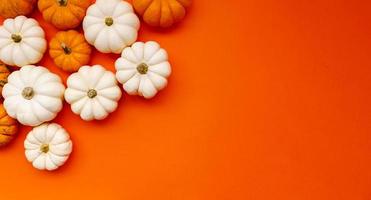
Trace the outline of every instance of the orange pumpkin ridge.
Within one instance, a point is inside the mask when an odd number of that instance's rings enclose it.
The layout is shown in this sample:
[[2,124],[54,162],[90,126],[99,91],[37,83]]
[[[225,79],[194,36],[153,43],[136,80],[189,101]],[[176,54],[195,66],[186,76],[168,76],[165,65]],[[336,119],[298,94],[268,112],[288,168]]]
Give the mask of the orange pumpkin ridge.
[[86,41],[83,35],[74,30],[69,30],[71,31],[66,31],[58,32],[51,40],[49,44],[49,53],[55,64],[63,70],[65,71],[72,72],[76,71],[82,66],[88,64],[90,60],[91,48],[89,44]]
[[137,13],[142,16],[142,19],[148,24],[152,26],[169,27],[183,19],[186,13],[186,8],[190,6],[192,0],[133,0],[133,6]]
[[87,8],[91,5],[91,0],[38,0],[38,7],[40,11],[43,15],[43,18],[57,28],[63,30],[75,28],[80,25],[85,15]]
[[36,0],[10,0],[12,1],[6,0],[0,0],[0,15],[5,18],[13,18],[20,15],[27,15],[31,13],[34,7],[34,5],[36,2]]
[[18,124],[16,120],[7,115],[7,114],[3,106],[3,104],[0,104],[0,147],[7,145],[12,140],[13,140],[17,133],[18,129]]
[[7,79],[10,73],[9,68],[8,70],[8,66],[3,63],[0,62],[0,95],[1,97],[2,90],[4,86],[7,82]]

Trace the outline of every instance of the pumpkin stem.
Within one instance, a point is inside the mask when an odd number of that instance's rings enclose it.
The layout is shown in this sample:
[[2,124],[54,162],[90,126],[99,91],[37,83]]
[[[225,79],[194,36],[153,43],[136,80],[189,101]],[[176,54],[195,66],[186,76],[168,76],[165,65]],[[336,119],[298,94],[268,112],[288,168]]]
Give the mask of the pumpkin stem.
[[138,65],[136,69],[137,69],[137,71],[141,74],[146,74],[148,71],[148,65],[146,63],[142,63]]
[[26,99],[28,100],[32,99],[34,95],[34,91],[32,87],[25,87],[22,92],[22,96]]
[[42,144],[40,147],[40,151],[44,153],[48,153],[49,149],[49,145],[47,144]]
[[62,42],[61,47],[63,50],[66,55],[67,53],[67,55],[72,53],[72,49],[68,47],[64,42],[63,44]]
[[113,21],[112,17],[106,17],[105,19],[105,23],[107,26],[111,26],[112,25],[114,21]]
[[97,96],[97,91],[94,89],[89,89],[87,93],[87,95],[89,98],[93,98]]
[[67,4],[68,0],[57,0],[57,1],[59,4],[59,6],[64,6],[62,7],[67,6]]
[[21,42],[22,38],[19,34],[13,34],[12,33],[11,38],[15,43],[17,43]]

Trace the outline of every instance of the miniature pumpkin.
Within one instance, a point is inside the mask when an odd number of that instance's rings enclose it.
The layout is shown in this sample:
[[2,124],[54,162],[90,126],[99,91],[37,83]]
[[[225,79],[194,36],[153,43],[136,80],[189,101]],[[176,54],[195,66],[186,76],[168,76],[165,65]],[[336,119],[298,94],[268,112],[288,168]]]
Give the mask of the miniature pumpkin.
[[0,95],[4,86],[7,82],[7,77],[9,76],[10,72],[8,68],[8,66],[3,63],[0,62]]
[[0,60],[8,65],[21,67],[25,65],[37,63],[41,60],[46,49],[46,44],[45,35],[43,30],[35,19],[24,17],[26,16],[19,16],[14,19],[6,19],[3,24],[0,28]]
[[23,67],[18,71],[12,72],[8,77],[8,82],[4,87],[2,93],[4,100],[4,106],[6,111],[12,118],[16,118],[21,124],[32,126],[36,126],[44,122],[54,119],[62,108],[62,101],[65,88],[60,79],[56,74],[49,72],[49,70],[40,66],[27,65]]
[[152,26],[168,27],[181,20],[184,18],[186,12],[186,8],[191,4],[191,0],[133,0],[133,5],[137,13],[141,15],[144,21],[148,24]]
[[151,41],[145,43],[141,42],[136,42],[130,47],[125,48],[122,53],[121,57],[115,62],[116,73],[116,77],[119,82],[123,84],[123,87],[126,92],[131,95],[139,95],[144,97],[148,99],[154,97],[158,91],[164,88],[167,84],[167,78],[171,73],[171,69],[170,65],[168,61],[168,56],[166,51],[160,47],[158,43]]
[[85,15],[86,10],[89,6],[91,4],[91,0],[38,0],[38,7],[43,16],[45,20],[53,25],[57,28],[62,30],[75,28],[80,25],[81,22]]
[[18,128],[17,123],[17,121],[9,116],[7,114],[2,104],[0,104],[0,147],[4,146],[7,144],[16,136]]
[[83,35],[74,30],[63,32],[58,32],[54,38],[50,41],[49,46],[49,53],[55,64],[59,67],[66,71],[71,72],[76,71],[82,66],[88,64],[90,59],[91,49],[90,45],[86,42]]
[[124,1],[120,0],[97,0],[95,4],[92,5],[88,8],[86,17],[84,18],[83,25],[86,40],[98,50],[103,53],[115,53],[119,54],[126,46],[130,45],[135,42],[137,38],[137,34],[140,24],[138,17],[134,13],[132,6],[128,3]]
[[72,151],[72,142],[69,135],[64,128],[59,125],[55,123],[46,123],[32,129],[28,134],[24,142],[25,155],[28,161],[32,163],[35,168],[41,170],[49,170],[49,171],[57,169],[65,163],[69,157],[69,156]]
[[80,115],[83,120],[89,121],[94,119],[99,120],[103,119],[107,117],[109,113],[113,112],[118,106],[117,102],[121,96],[121,92],[114,75],[112,72],[106,70],[102,66],[98,65],[91,66],[84,66],[79,69],[79,71],[69,76],[67,80],[67,88],[65,92],[65,98],[68,103],[71,104],[72,111],[76,114]]
[[5,18],[13,18],[19,15],[26,15],[30,14],[33,9],[34,5],[36,2],[36,0],[0,0],[0,15]]

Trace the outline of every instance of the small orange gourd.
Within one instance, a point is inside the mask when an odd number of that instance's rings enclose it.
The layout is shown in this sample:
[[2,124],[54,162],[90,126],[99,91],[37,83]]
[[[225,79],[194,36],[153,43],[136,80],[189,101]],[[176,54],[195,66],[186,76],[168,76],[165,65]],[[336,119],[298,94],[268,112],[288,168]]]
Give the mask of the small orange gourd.
[[16,136],[18,128],[18,124],[16,120],[7,115],[7,114],[3,106],[3,104],[0,104],[0,147],[4,146],[7,144]]
[[132,2],[135,9],[137,13],[141,15],[144,21],[148,24],[152,26],[169,27],[175,23],[181,21],[184,17],[186,12],[186,8],[191,4],[191,0],[133,0]]
[[75,28],[79,26],[85,15],[87,9],[91,3],[91,0],[38,0],[38,7],[43,16],[45,20],[53,25],[57,28],[62,30]]
[[36,0],[0,0],[0,15],[5,18],[13,18],[20,15],[26,15],[30,14],[33,9],[34,5],[36,2]]
[[91,47],[86,41],[83,35],[78,32],[74,30],[70,30],[68,31],[62,31],[57,33],[51,40],[49,44],[49,53],[55,64],[62,69],[66,71],[71,72],[77,71],[80,67],[89,63],[91,51]]
[[9,68],[8,70],[8,66],[1,62],[0,63],[0,95],[1,97],[2,90],[4,86],[7,82],[7,79],[10,73]]

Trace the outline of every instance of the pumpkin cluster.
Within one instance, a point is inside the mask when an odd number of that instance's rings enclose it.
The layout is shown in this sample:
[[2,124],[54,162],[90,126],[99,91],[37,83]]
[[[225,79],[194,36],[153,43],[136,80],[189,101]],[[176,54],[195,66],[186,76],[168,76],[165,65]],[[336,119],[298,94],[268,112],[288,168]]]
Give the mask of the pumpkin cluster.
[[[118,102],[122,95],[120,84],[127,94],[141,96],[147,99],[153,98],[158,92],[166,87],[171,70],[167,52],[156,41],[137,42],[140,19],[151,26],[164,27],[169,27],[183,19],[191,0],[133,0],[131,4],[122,0],[0,0],[0,16],[5,19],[0,28],[0,91],[1,95],[0,112],[0,147],[8,144],[17,134],[19,124],[34,127],[28,134],[24,143],[26,159],[36,168],[42,170],[55,170],[64,164],[72,151],[72,142],[68,133],[61,125],[51,122],[62,109],[64,100],[71,106],[71,110],[84,121],[103,120],[119,106]],[[115,74],[98,63],[91,63],[90,59],[95,50],[101,53],[121,54],[115,63]],[[60,31],[47,42],[46,33],[38,21],[29,16],[36,7],[40,11],[45,22],[50,24]],[[38,65],[48,50],[50,57],[58,68],[66,73],[70,73],[65,84],[58,75],[50,71],[47,67]]]

